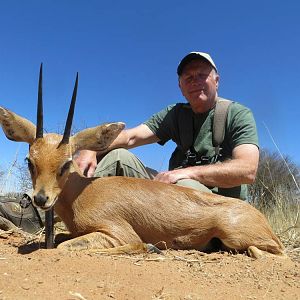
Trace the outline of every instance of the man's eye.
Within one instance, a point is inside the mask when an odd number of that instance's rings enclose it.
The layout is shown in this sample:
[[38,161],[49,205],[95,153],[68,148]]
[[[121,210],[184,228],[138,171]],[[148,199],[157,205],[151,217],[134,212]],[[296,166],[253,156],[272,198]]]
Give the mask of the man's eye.
[[198,78],[201,80],[203,80],[207,78],[209,76],[206,74],[198,74]]
[[193,78],[193,76],[189,76],[185,78],[184,81],[188,83],[188,82],[192,82]]

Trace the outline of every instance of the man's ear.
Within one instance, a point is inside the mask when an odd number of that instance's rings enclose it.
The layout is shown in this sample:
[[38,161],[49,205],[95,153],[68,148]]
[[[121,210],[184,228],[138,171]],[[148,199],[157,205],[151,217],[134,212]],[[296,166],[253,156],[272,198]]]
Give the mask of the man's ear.
[[36,127],[33,123],[22,117],[2,107],[0,107],[0,123],[5,134],[7,138],[13,141],[17,141],[26,142],[30,144],[31,145],[35,139],[36,131]]
[[217,76],[215,78],[216,86],[216,90],[218,90],[219,84],[219,80],[220,78],[218,74],[214,75]]
[[91,128],[88,128],[79,132],[70,138],[70,142],[72,145],[72,152],[74,153],[78,150],[84,150],[103,151],[110,145],[124,128],[125,124],[121,122],[115,123],[110,123]]
[[181,91],[181,88],[180,77],[178,77],[178,86]]
[[180,90],[182,95],[185,97],[185,95],[182,89],[181,85],[180,76],[178,78],[178,86]]

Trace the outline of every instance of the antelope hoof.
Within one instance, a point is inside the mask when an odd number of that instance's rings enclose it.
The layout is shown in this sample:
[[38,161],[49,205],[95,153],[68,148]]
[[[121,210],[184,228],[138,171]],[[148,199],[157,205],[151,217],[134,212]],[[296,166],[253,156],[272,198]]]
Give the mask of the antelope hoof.
[[250,257],[254,259],[258,259],[264,257],[274,257],[282,259],[286,259],[290,260],[290,259],[285,253],[281,253],[275,254],[261,250],[254,246],[250,246],[249,248],[248,246],[247,252]]
[[254,246],[250,246],[249,248],[248,246],[247,252],[250,257],[254,259],[258,259],[262,257],[263,255],[264,257],[264,255],[263,251],[259,250],[258,248]]
[[88,250],[91,246],[89,241],[85,239],[81,239],[77,240],[70,240],[63,242],[56,247],[61,250],[74,251]]

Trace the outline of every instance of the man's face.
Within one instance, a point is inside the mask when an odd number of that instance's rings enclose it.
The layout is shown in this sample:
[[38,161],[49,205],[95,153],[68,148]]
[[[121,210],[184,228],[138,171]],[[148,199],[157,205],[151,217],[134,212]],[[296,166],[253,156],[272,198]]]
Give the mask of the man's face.
[[184,97],[187,99],[195,113],[203,113],[209,110],[215,105],[217,93],[219,77],[211,65],[206,60],[193,60],[185,66],[181,75],[179,78],[179,86]]

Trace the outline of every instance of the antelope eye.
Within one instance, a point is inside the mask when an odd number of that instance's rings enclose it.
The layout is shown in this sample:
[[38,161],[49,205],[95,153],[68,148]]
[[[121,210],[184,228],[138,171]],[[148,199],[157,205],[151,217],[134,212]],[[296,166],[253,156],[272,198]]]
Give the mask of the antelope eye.
[[68,170],[69,170],[70,166],[71,166],[72,160],[69,161],[68,161],[61,167],[60,171],[59,176],[63,176],[64,173]]
[[25,160],[27,163],[28,168],[31,173],[33,173],[34,169],[33,163],[31,162],[29,158],[26,158]]

